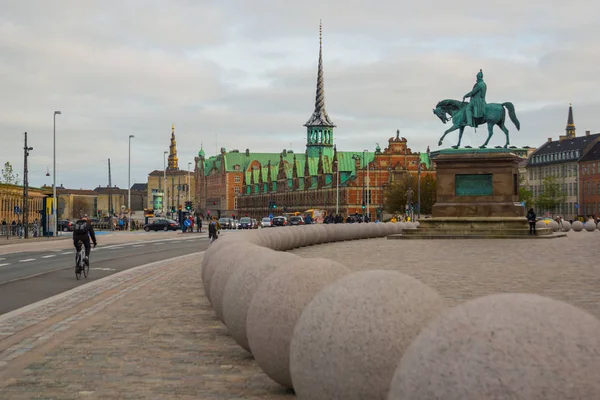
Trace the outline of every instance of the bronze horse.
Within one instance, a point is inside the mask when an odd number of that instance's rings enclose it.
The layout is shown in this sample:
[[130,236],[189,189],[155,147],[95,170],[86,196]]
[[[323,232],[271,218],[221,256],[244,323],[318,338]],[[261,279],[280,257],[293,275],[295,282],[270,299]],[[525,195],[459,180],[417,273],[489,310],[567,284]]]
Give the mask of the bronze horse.
[[[446,99],[439,102],[433,112],[445,125],[452,118],[453,126],[444,132],[438,143],[441,147],[444,138],[449,133],[459,129],[459,139],[457,145],[451,147],[456,149],[460,147],[461,142],[464,130],[467,126],[466,119],[465,110],[469,103],[462,101],[450,99]],[[507,148],[509,144],[509,132],[505,125],[506,110],[508,110],[509,116],[511,120],[518,130],[520,130],[520,123],[517,118],[513,104],[510,102],[503,103],[487,103],[484,110],[484,116],[475,120],[478,125],[487,123],[488,129],[488,136],[486,142],[479,148],[486,148],[489,141],[493,135],[493,128],[496,124],[506,134],[506,143],[504,148]],[[451,115],[449,119],[447,115]]]

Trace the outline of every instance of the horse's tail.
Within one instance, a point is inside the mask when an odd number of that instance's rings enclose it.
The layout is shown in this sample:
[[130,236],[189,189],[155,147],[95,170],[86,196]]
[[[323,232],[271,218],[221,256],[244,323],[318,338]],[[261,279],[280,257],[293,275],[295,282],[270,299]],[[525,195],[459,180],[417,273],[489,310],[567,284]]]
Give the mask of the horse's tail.
[[517,130],[520,130],[520,123],[516,115],[514,107],[512,103],[510,102],[504,102],[506,103],[502,103],[502,106],[508,109],[509,115],[510,118],[514,125],[516,126]]

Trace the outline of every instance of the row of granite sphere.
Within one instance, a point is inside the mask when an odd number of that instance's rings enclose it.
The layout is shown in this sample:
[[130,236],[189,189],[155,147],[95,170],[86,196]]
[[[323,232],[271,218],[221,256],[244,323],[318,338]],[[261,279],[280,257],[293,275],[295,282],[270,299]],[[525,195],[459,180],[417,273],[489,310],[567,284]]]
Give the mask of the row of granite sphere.
[[585,231],[592,232],[596,230],[596,229],[600,230],[600,222],[596,223],[594,220],[590,219],[584,223],[580,221],[573,221],[572,225],[569,221],[562,221],[562,230],[557,222],[553,220],[547,223],[542,220],[536,221],[536,227],[541,228],[549,228],[555,232],[560,231],[567,232],[571,230],[578,232],[585,230]]
[[[202,276],[205,293],[218,319],[225,324],[232,338],[243,348],[252,354],[260,368],[272,379],[287,388],[293,388],[298,398],[310,400],[353,399],[533,399],[598,398],[600,391],[600,320],[588,313],[564,302],[532,294],[498,294],[478,298],[450,308],[437,292],[417,279],[392,270],[364,270],[356,272],[337,262],[320,258],[304,258],[282,251],[298,247],[341,240],[379,237],[407,229],[407,225],[387,223],[367,223],[275,228],[244,232],[224,236],[209,246],[202,261]],[[372,257],[365,241],[357,243],[357,267],[363,257]]]

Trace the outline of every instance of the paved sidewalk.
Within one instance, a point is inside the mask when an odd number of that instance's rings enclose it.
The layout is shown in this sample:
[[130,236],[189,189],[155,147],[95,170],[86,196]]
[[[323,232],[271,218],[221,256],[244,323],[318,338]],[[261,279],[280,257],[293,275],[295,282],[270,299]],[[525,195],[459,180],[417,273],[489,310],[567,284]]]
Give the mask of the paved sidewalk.
[[122,272],[0,317],[0,399],[7,399],[251,399],[284,399],[295,397],[284,391],[261,372],[249,354],[240,348],[227,334],[226,328],[214,318],[213,312],[201,291],[200,264],[202,255],[198,253],[166,262],[155,263]]
[[[228,336],[226,328],[214,318],[214,314],[203,293],[200,275],[201,252],[191,255],[130,269],[16,311],[0,316],[0,399],[292,399],[294,395],[284,390],[262,373],[252,358]],[[398,241],[379,239],[336,243],[301,248],[291,252],[306,257],[324,257],[340,261],[355,270],[374,268],[392,269],[407,273],[429,284],[453,305],[471,298],[497,292],[532,292],[564,300],[600,317],[600,265],[594,252],[600,239],[600,232],[579,232],[554,241],[500,240],[444,240]]]

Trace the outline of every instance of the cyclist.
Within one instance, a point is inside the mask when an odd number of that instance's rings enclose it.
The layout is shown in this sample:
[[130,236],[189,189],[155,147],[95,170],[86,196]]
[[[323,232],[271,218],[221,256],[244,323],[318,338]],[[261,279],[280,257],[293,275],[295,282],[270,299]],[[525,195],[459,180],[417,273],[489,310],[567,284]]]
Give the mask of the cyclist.
[[[77,221],[74,226],[73,235],[73,239],[75,247],[77,252],[81,251],[80,250],[79,242],[81,241],[83,243],[85,250],[85,256],[84,260],[85,264],[89,266],[89,258],[91,247],[90,240],[90,236],[92,241],[95,249],[97,243],[94,231],[90,221],[87,216],[87,214],[83,214],[85,215]],[[77,265],[78,270],[81,268]]]

